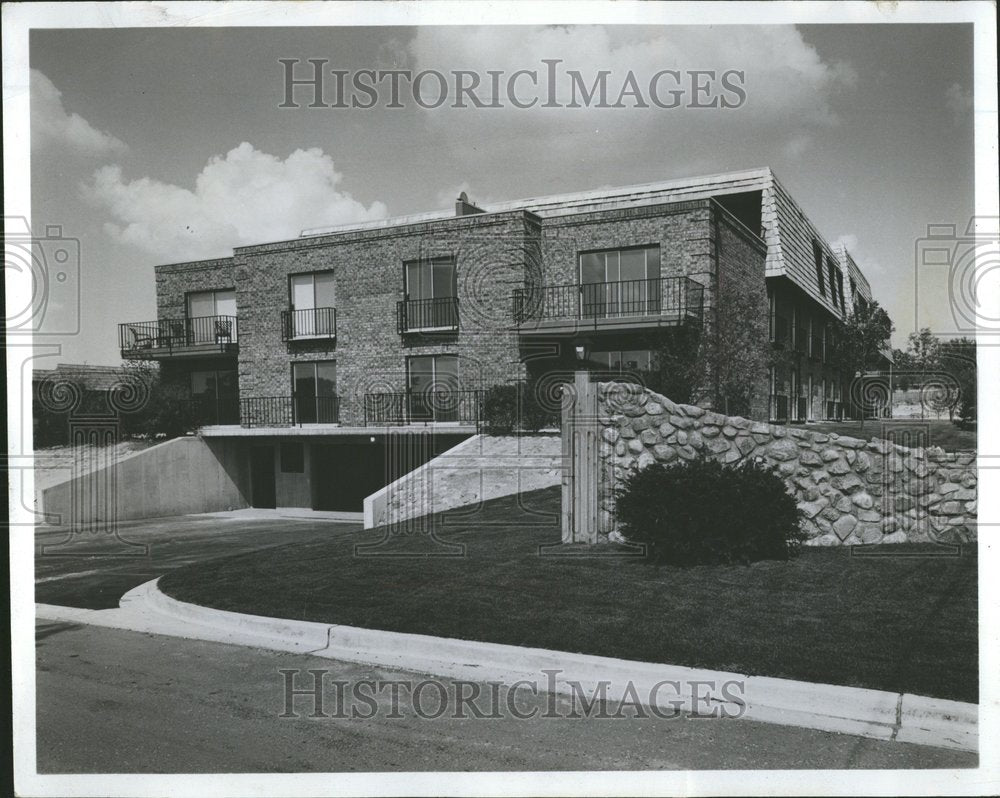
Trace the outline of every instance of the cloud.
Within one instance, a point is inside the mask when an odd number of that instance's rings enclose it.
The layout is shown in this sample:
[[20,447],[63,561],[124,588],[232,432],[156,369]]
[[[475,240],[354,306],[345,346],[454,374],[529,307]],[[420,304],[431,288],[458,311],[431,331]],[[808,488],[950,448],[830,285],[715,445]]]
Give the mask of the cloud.
[[[679,135],[703,130],[714,131],[721,125],[744,128],[749,123],[764,131],[779,131],[782,142],[806,135],[810,128],[835,126],[839,121],[832,102],[838,93],[856,84],[857,73],[846,63],[824,61],[796,28],[790,26],[718,27],[619,27],[615,26],[469,27],[426,26],[419,29],[408,44],[411,62],[416,70],[434,69],[447,74],[457,66],[485,75],[488,70],[502,70],[508,76],[521,69],[538,70],[540,84],[545,80],[543,59],[559,59],[561,102],[568,100],[570,81],[565,71],[578,69],[589,87],[600,69],[609,71],[609,103],[613,103],[630,70],[647,98],[651,77],[662,70],[715,70],[718,76],[729,70],[744,71],[747,100],[739,109],[583,108],[576,109],[516,108],[505,102],[506,108],[478,112],[444,106],[426,111],[428,123],[470,141],[507,138],[517,130],[537,141],[539,136],[561,136],[605,130],[645,136]],[[540,89],[533,96],[545,95]]]
[[98,130],[79,114],[67,112],[62,101],[62,94],[42,72],[32,68],[30,75],[31,128],[33,144],[39,147],[61,146],[83,155],[98,156],[124,152],[128,148],[122,141],[107,133]]
[[810,136],[801,134],[796,134],[785,144],[785,153],[792,159],[796,160],[800,159],[812,144],[812,140]]
[[386,205],[376,200],[367,208],[338,187],[344,175],[336,171],[331,157],[318,148],[295,151],[285,159],[261,152],[245,141],[224,156],[213,156],[196,178],[194,191],[146,177],[126,181],[119,165],[107,166],[96,171],[91,182],[81,187],[85,198],[110,212],[114,220],[104,227],[113,239],[137,247],[167,262],[228,255],[234,246],[293,238],[306,228],[382,219],[388,215]]
[[958,83],[953,83],[945,90],[945,106],[951,112],[954,124],[959,124],[968,120],[973,109],[973,97],[971,92],[967,91]]

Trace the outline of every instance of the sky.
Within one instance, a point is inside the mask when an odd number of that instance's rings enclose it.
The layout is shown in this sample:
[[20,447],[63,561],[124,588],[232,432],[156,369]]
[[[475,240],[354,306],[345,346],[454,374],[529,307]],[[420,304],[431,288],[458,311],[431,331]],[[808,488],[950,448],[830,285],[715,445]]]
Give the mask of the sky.
[[[895,323],[894,346],[918,326],[954,331],[946,277],[918,267],[917,251],[929,225],[952,224],[964,231],[973,211],[972,25],[839,25],[802,26],[614,26],[32,30],[30,41],[32,138],[31,175],[33,232],[54,224],[79,244],[79,329],[66,321],[77,311],[69,289],[51,301],[43,326],[61,346],[60,362],[117,364],[117,323],[155,318],[154,264],[230,255],[232,247],[296,237],[302,229],[449,208],[460,191],[484,203],[769,165],[829,241],[846,243]],[[327,59],[329,69],[502,70],[542,69],[542,59],[561,59],[560,69],[579,69],[590,81],[596,69],[610,70],[609,85],[620,86],[629,69],[642,81],[662,69],[742,70],[747,101],[736,108],[451,108],[424,109],[411,100],[389,109],[386,90],[374,108],[306,108],[280,108],[285,92],[282,59]]]

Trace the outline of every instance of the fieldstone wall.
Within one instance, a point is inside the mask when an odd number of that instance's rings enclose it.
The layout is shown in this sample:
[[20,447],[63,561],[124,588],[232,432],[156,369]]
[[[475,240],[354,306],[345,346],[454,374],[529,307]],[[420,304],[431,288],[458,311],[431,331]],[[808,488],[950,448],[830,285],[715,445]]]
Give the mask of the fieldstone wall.
[[857,438],[812,432],[807,428],[778,426],[715,413],[696,406],[679,405],[641,386],[603,382],[598,389],[598,423],[600,427],[600,530],[615,539],[613,488],[631,471],[651,465],[706,457],[734,465],[749,458],[763,458],[783,477],[804,515],[803,530],[810,536],[807,545],[839,545],[912,542],[966,542],[976,540],[977,480],[976,457],[974,452],[947,453],[937,447],[909,449],[879,438],[866,441]]

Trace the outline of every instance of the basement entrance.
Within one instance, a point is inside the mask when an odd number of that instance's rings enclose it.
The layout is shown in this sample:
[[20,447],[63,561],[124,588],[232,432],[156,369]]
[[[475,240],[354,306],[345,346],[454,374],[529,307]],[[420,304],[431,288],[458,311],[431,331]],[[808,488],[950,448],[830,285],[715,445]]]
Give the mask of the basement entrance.
[[435,434],[408,431],[389,435],[351,437],[328,443],[313,443],[311,460],[312,506],[314,510],[352,512],[362,512],[365,498],[467,438],[467,434]]
[[253,507],[272,509],[276,507],[275,462],[275,454],[273,445],[258,446],[251,447],[250,469],[251,473],[251,502]]

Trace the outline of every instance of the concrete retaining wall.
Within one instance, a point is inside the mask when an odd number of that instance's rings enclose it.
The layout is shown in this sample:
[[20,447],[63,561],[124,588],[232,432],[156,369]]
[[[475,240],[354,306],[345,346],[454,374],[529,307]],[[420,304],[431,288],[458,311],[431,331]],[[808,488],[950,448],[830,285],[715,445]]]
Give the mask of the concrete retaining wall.
[[476,505],[484,501],[518,493],[558,485],[562,475],[561,443],[558,434],[546,435],[512,436],[475,435],[365,499],[364,506],[364,527],[369,528],[390,524],[462,506]]
[[38,495],[39,511],[60,516],[59,525],[67,526],[109,519],[113,513],[118,520],[125,520],[240,509],[248,506],[249,478],[239,444],[231,441],[211,441],[196,437],[185,437],[168,441],[125,457],[114,463],[39,491]]
[[598,418],[601,437],[599,491],[601,533],[607,534],[615,530],[613,489],[632,471],[654,464],[705,457],[733,465],[750,458],[764,458],[785,481],[804,514],[803,529],[810,536],[807,545],[836,545],[935,541],[952,543],[976,540],[977,485],[976,456],[971,452],[947,453],[938,448],[906,448],[882,439],[864,439],[813,432],[805,428],[776,426],[710,412],[695,406],[679,405],[640,386],[602,382],[598,395]]

